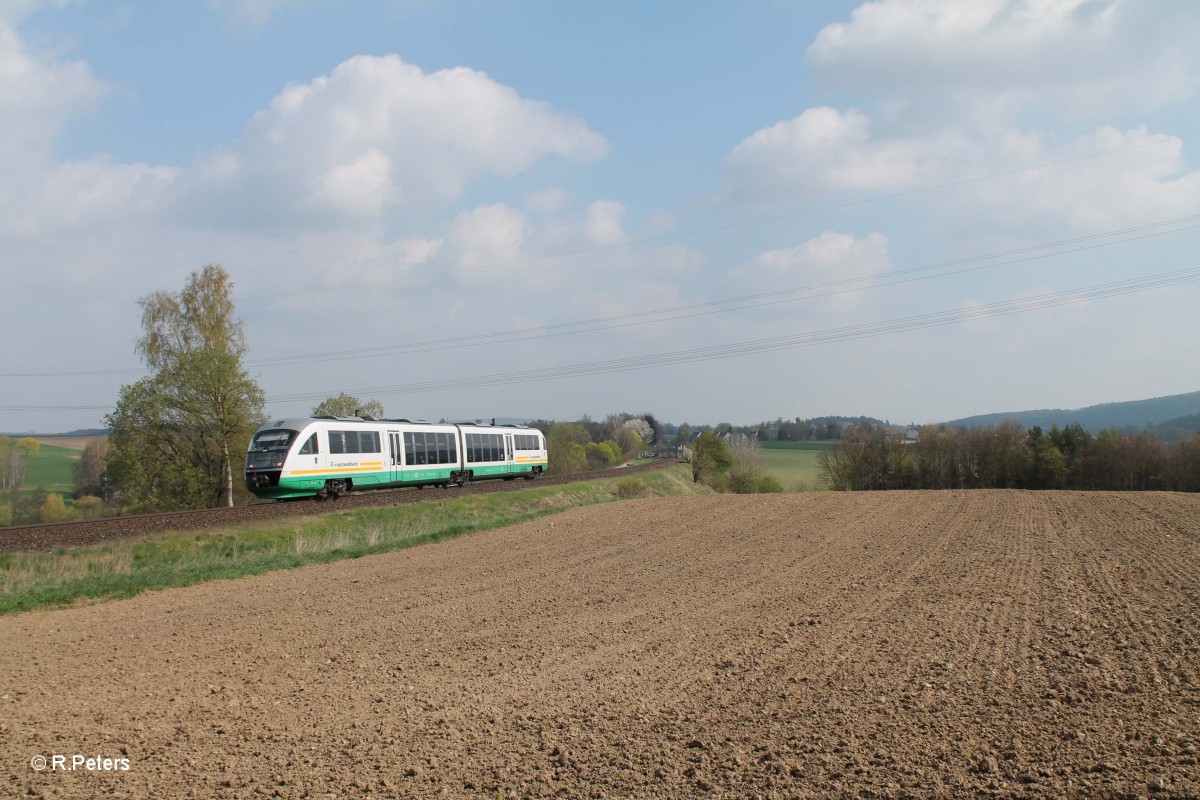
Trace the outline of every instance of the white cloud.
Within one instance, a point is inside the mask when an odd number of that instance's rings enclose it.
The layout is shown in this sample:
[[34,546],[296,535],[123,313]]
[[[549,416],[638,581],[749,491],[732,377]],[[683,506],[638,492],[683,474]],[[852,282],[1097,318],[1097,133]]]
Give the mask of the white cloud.
[[625,243],[628,239],[621,222],[626,210],[624,204],[617,201],[607,200],[601,200],[592,203],[589,207],[587,212],[583,230],[586,239],[592,244],[598,246],[610,246]]
[[879,93],[935,97],[991,108],[1036,106],[1074,117],[1086,117],[1130,110],[1148,110],[1191,97],[1200,74],[1200,64],[1194,43],[1200,39],[1200,17],[1190,3],[1146,0],[880,0],[862,5],[852,13],[850,21],[825,26],[808,50],[808,60],[816,75],[827,84]]
[[800,116],[757,131],[734,147],[724,164],[725,183],[724,194],[730,200],[771,200],[789,197],[794,198],[817,197],[829,192],[856,190],[873,192],[890,191],[910,184],[919,171],[920,144],[906,140],[871,138],[871,120],[863,113],[853,110],[843,112],[830,106],[806,109]]
[[748,203],[779,201],[835,202],[848,193],[853,197],[906,193],[941,185],[962,183],[961,188],[913,195],[907,202],[928,205],[943,214],[935,224],[940,228],[984,219],[989,227],[1097,231],[1193,213],[1200,204],[1200,172],[1186,170],[1182,140],[1151,131],[1144,125],[1124,131],[1107,125],[1067,141],[1057,141],[1040,132],[1011,128],[969,136],[955,128],[935,129],[923,135],[875,136],[866,114],[821,107],[807,110],[795,119],[756,132],[732,149],[724,165],[724,196],[728,201]]
[[764,251],[754,258],[750,264],[775,273],[795,276],[833,278],[853,277],[887,271],[891,267],[887,237],[875,231],[860,239],[850,234],[827,231],[797,247]]
[[[81,61],[58,61],[50,54],[35,52],[22,41],[14,27],[0,14],[0,142],[0,161],[19,161],[31,157],[45,157],[52,141],[72,116],[92,109],[109,93],[109,87],[94,76],[86,63]],[[19,13],[9,12],[8,17],[20,17]]]
[[553,187],[532,192],[526,199],[526,206],[532,211],[541,215],[551,215],[562,211],[570,205],[573,199],[573,195],[564,189]]
[[[887,237],[876,231],[861,238],[833,231],[826,231],[796,247],[764,251],[733,273],[739,278],[763,281],[776,286],[784,279],[789,286],[801,286],[816,282],[854,278],[888,272],[892,267]],[[858,307],[861,292],[849,289],[833,296],[830,304],[835,311],[846,311]]]
[[427,73],[393,55],[380,57],[356,56],[337,66],[330,75],[285,88],[266,109],[255,115],[241,140],[204,170],[221,178],[220,182],[197,182],[199,202],[210,209],[229,209],[229,195],[255,195],[255,208],[311,222],[376,216],[393,206],[410,212],[455,199],[470,180],[487,176],[513,176],[549,155],[584,161],[601,157],[607,150],[607,142],[578,119],[556,111],[544,103],[526,99],[480,72],[462,67]]
[[473,273],[463,278],[469,282],[487,279],[488,273],[511,270],[519,265],[515,263],[527,258],[524,248],[531,229],[524,213],[504,204],[496,203],[463,211],[456,216],[451,225],[451,239],[455,268]]
[[129,224],[162,214],[170,202],[170,193],[179,171],[173,168],[153,167],[143,164],[120,164],[99,156],[86,161],[64,162],[46,170],[20,204],[14,203],[5,219],[0,219],[0,231],[23,237],[36,236],[69,229],[86,229],[109,224]]
[[[1068,162],[971,185],[969,192],[930,195],[929,203],[967,222],[973,219],[987,220],[988,227],[1031,230],[1096,232],[1196,213],[1200,205],[1200,172],[1186,170],[1182,141],[1151,132],[1144,125],[1127,131],[1104,125],[1091,133],[1057,145],[1038,133],[1011,134],[995,144],[980,143],[974,156],[962,151],[941,166],[942,174],[994,174],[1040,164]],[[1086,157],[1098,153],[1111,154],[1094,158]]]

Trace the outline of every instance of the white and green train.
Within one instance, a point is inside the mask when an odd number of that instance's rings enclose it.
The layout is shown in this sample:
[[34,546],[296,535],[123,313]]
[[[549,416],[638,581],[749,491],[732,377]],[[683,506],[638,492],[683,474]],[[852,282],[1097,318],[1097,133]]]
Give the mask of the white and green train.
[[257,497],[279,499],[336,497],[348,491],[427,485],[462,485],[478,479],[531,479],[544,472],[548,464],[545,438],[539,430],[524,426],[451,423],[439,424],[401,419],[375,419],[358,417],[319,417],[279,420],[262,426],[251,440],[245,464],[245,487]]

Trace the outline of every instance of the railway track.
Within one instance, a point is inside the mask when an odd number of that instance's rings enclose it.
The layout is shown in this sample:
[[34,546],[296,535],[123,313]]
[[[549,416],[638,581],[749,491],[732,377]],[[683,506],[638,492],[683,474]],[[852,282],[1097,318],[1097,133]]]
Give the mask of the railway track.
[[79,547],[166,530],[181,531],[198,530],[217,526],[264,519],[325,514],[355,508],[382,507],[438,500],[464,495],[511,491],[538,486],[570,484],[600,478],[608,478],[665,468],[674,464],[675,460],[661,459],[643,465],[582,472],[561,476],[541,476],[534,480],[486,481],[448,489],[430,487],[347,494],[335,501],[260,502],[242,506],[116,517],[74,522],[0,528],[0,552],[49,551],[61,548]]

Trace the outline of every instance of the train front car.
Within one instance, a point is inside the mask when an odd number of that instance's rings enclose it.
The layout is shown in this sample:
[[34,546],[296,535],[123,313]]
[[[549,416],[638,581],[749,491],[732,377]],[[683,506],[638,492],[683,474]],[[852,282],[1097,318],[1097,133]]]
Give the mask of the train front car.
[[316,456],[316,428],[312,419],[302,418],[281,420],[266,424],[255,433],[248,448],[245,466],[245,483],[247,490],[262,499],[284,499],[315,496],[325,487],[324,477],[297,475],[297,460],[303,454]]

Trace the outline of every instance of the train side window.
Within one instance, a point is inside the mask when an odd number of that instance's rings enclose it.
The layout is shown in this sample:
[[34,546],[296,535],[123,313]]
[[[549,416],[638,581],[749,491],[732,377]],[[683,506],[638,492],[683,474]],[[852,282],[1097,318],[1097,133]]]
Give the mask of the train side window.
[[329,439],[329,450],[330,454],[340,454],[344,453],[344,439],[341,431],[328,431]]
[[360,435],[368,440],[363,449],[363,452],[377,453],[381,453],[380,438],[378,431],[367,431]]
[[436,433],[438,457],[438,463],[441,464],[449,463],[449,459],[447,439],[447,434],[443,432]]
[[314,455],[319,453],[317,438],[317,434],[313,433],[304,444],[299,451],[299,455]]
[[406,431],[404,435],[405,462],[408,466],[415,463],[415,459],[413,435],[412,431]]
[[447,434],[448,444],[448,459],[447,463],[458,463],[457,445],[456,436],[452,434]]

